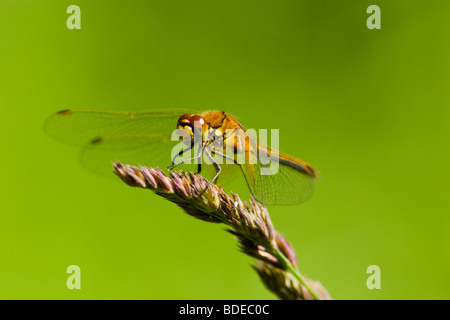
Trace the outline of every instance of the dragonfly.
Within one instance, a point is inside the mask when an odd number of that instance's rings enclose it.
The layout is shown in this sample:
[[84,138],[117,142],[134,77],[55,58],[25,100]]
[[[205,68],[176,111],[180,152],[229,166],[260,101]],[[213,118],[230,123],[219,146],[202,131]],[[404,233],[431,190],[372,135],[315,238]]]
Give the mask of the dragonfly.
[[[317,170],[307,162],[270,147],[266,142],[247,133],[248,131],[236,117],[223,111],[203,111],[184,109],[143,110],[134,112],[79,109],[59,111],[48,118],[44,127],[48,134],[57,139],[82,148],[80,160],[84,166],[96,172],[110,174],[112,162],[117,161],[133,165],[160,166],[172,170],[181,165],[198,174],[211,177],[209,183],[217,183],[220,178],[228,179],[240,171],[252,196],[265,205],[288,205],[300,203],[308,199],[312,192],[315,180],[319,175]],[[263,154],[270,159],[270,164],[257,155]],[[273,174],[266,174],[269,167]]]

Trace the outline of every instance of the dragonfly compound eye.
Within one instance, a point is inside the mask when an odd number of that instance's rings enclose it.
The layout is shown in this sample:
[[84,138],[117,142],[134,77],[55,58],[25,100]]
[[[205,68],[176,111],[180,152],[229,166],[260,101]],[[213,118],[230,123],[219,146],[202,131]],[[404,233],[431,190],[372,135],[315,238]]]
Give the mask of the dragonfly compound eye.
[[205,119],[202,116],[198,115],[194,115],[190,117],[189,120],[191,127],[201,127],[202,129],[202,131],[206,129],[207,129],[207,123]]
[[189,120],[191,116],[191,114],[185,113],[187,114],[183,114],[178,120],[177,125],[178,128],[183,128],[188,125],[190,125],[190,121]]

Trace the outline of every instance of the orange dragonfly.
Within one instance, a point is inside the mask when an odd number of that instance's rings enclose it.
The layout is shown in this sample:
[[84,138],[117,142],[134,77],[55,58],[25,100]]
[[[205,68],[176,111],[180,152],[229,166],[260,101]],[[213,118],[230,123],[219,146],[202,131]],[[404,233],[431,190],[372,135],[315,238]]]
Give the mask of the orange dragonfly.
[[[259,139],[247,134],[247,130],[234,116],[222,111],[212,111],[200,112],[192,110],[176,109],[152,110],[135,112],[90,110],[77,109],[60,111],[51,116],[45,123],[46,132],[59,140],[82,147],[81,160],[82,164],[91,170],[102,173],[111,173],[111,162],[116,161],[129,164],[166,167],[171,170],[180,165],[186,166],[188,171],[196,171],[206,176],[212,175],[211,184],[223,176],[228,177],[239,167],[250,191],[257,200],[266,205],[276,205],[295,204],[305,201],[311,194],[318,173],[311,165],[304,161],[273,149]],[[262,161],[258,154],[264,154],[271,162]],[[268,174],[263,171],[269,167],[275,174]],[[174,129],[179,129],[179,135],[174,137]]]

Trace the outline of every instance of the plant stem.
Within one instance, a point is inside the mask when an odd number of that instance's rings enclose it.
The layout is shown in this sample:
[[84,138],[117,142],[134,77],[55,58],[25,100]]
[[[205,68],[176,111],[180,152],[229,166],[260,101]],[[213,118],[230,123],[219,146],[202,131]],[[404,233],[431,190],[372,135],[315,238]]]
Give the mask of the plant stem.
[[[278,261],[282,262],[288,271],[306,288],[313,298],[317,300],[321,300],[320,296],[308,285],[304,278],[301,274],[297,267],[295,267],[291,261],[275,246],[268,247],[264,246]],[[219,215],[212,213],[210,214],[222,221],[226,225],[232,228],[234,226],[224,219]],[[252,241],[256,243],[255,239],[252,239],[245,235],[242,235]]]
[[279,260],[283,261],[283,262],[290,273],[308,290],[313,297],[313,298],[317,300],[321,300],[320,296],[308,285],[298,269],[294,266],[290,260],[286,258],[282,252],[280,252],[277,248],[273,248],[275,249],[274,256]]

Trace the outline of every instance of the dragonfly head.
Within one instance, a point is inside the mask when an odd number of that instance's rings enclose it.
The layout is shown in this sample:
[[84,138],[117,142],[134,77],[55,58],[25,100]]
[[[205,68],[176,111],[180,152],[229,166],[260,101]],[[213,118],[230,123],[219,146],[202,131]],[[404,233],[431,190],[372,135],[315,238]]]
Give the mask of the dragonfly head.
[[177,128],[179,129],[183,129],[187,130],[190,134],[192,139],[193,144],[194,142],[194,133],[201,134],[201,137],[203,137],[209,126],[205,119],[202,116],[198,115],[187,114],[183,114],[178,120],[177,124]]

